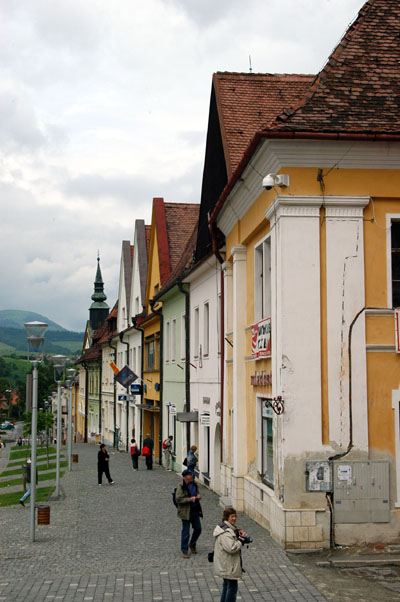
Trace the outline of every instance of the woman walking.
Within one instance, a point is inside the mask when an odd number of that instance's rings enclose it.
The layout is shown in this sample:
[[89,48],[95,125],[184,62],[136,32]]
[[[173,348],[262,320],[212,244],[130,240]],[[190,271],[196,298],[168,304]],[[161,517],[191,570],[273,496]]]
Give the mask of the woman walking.
[[103,442],[100,446],[100,449],[98,453],[98,485],[102,485],[102,477],[103,473],[104,473],[110,485],[115,484],[110,475],[109,466],[109,455],[106,448],[106,446]]
[[138,459],[140,455],[140,450],[137,445],[135,439],[131,439],[131,448],[130,448],[132,463],[133,470],[136,471],[138,470]]

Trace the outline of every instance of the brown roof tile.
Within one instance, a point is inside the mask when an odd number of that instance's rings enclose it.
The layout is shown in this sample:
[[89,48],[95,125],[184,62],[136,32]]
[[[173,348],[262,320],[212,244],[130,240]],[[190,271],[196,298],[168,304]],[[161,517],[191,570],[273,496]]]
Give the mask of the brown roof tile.
[[296,105],[292,104],[293,110],[287,107],[279,117],[273,129],[309,132],[343,132],[384,133],[396,134],[400,132],[400,0],[368,0],[360,11],[357,18],[350,26],[342,39],[331,55],[325,66],[316,78],[302,102]]
[[194,227],[198,224],[199,204],[181,203],[165,203],[165,211],[167,226],[168,245],[169,247],[171,273],[174,271],[181,258],[190,237],[192,236]]
[[217,104],[228,174],[229,177],[239,164],[244,152],[257,130],[261,130],[273,123],[276,117],[284,108],[291,106],[302,98],[314,79],[314,75],[288,74],[263,74],[220,72],[213,75],[213,82],[216,93]]

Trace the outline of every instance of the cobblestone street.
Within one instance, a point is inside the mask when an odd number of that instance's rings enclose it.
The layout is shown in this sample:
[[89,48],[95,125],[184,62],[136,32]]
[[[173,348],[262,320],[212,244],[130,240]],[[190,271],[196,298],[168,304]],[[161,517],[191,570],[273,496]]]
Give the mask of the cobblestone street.
[[[170,493],[180,480],[176,474],[167,472],[156,464],[154,471],[146,471],[141,458],[140,471],[133,472],[128,454],[111,454],[110,469],[115,485],[97,486],[96,458],[97,446],[76,445],[73,452],[79,454],[79,462],[62,480],[63,500],[51,500],[51,525],[36,527],[36,543],[29,543],[29,507],[15,506],[0,508],[1,540],[0,571],[0,602],[103,601],[133,601],[172,600],[206,601],[219,600],[221,580],[213,575],[212,565],[207,560],[207,554],[213,547],[212,531],[221,518],[221,509],[216,495],[201,486],[204,517],[202,534],[198,544],[198,554],[185,561],[180,555],[180,526]],[[291,562],[263,528],[241,514],[237,522],[254,538],[254,544],[243,551],[243,561],[248,573],[239,587],[239,601],[321,601],[326,600]]]

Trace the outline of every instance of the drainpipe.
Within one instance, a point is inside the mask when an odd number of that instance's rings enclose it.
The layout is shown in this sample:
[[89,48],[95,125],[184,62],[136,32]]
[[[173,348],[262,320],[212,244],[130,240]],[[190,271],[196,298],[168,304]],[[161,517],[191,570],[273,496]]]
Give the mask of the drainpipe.
[[[114,405],[114,410],[113,414],[114,422],[114,443],[113,447],[118,449],[118,442],[116,439],[116,385],[115,374],[113,380],[114,393],[113,391]],[[109,347],[114,350],[114,360],[116,363],[117,359],[117,348],[112,345],[111,342],[112,338],[109,338],[108,341]]]
[[[140,378],[142,382],[142,389],[144,393],[144,329],[137,326],[137,321],[138,319],[136,315],[135,317],[132,317],[132,325],[134,329],[141,333],[141,369]],[[141,449],[143,440],[142,427],[142,423],[139,435],[139,446]],[[143,403],[143,392],[141,398]],[[136,432],[134,437],[137,438]],[[144,411],[141,409],[141,413]]]
[[220,317],[221,322],[220,333],[220,348],[221,352],[220,365],[220,375],[221,380],[220,387],[220,426],[221,430],[220,439],[220,461],[223,462],[223,436],[224,420],[223,422],[224,414],[224,365],[225,359],[224,346],[225,342],[224,337],[224,332],[225,328],[224,321],[224,307],[225,303],[224,296],[224,277],[222,267],[224,261],[219,251],[216,237],[215,226],[215,222],[210,220],[210,213],[208,213],[208,222],[209,230],[212,242],[212,250],[214,254],[221,266],[220,279],[221,298]]
[[160,414],[159,437],[159,465],[162,465],[162,443],[163,411],[163,315],[161,310],[154,308],[155,302],[152,298],[149,302],[152,312],[160,317]]
[[87,364],[84,360],[82,363],[85,371],[85,409],[84,430],[84,442],[87,443],[88,441],[88,366]]
[[99,386],[99,430],[101,441],[102,439],[102,355],[101,353],[100,361],[100,365]]
[[[126,428],[126,452],[130,451],[129,450],[129,396],[127,393],[126,410],[126,421],[127,419]],[[127,342],[123,341],[124,333],[125,332],[120,332],[119,334],[120,342],[126,345],[127,347],[127,363],[129,367],[129,362],[130,346],[129,342]],[[127,392],[128,394],[128,389]]]
[[[186,407],[186,411],[190,412],[190,338],[190,294],[183,286],[182,282],[178,280],[177,284],[181,293],[185,295],[185,387]],[[186,428],[186,439],[187,453],[189,453],[190,447],[190,423],[187,421]]]

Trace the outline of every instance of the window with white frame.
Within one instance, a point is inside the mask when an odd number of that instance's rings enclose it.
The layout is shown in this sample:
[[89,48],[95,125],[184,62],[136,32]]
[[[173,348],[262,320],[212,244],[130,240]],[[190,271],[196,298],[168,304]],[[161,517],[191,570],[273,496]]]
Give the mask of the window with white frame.
[[400,307],[400,221],[391,221],[391,265],[392,287],[392,307],[396,308]]
[[217,322],[217,344],[218,356],[221,352],[221,315],[222,308],[221,293],[219,293],[218,296],[218,301]]
[[132,368],[135,373],[137,373],[137,368],[138,370],[137,363],[137,349],[135,346],[133,349],[132,366]]
[[208,357],[209,353],[209,304],[210,303],[206,302],[203,307],[203,355]]
[[138,295],[135,299],[135,315],[139,314],[140,312],[139,300],[139,296]]
[[270,237],[268,237],[255,246],[254,271],[254,284],[255,288],[254,295],[254,318],[256,322],[264,318],[269,318],[271,315],[271,250]]
[[273,488],[274,486],[274,436],[273,413],[270,407],[265,407],[265,403],[263,399],[261,399],[261,419],[260,423],[261,429],[261,473],[263,481],[269,486]]
[[170,323],[171,322],[167,321],[165,327],[165,361],[169,363],[170,355]]
[[194,310],[194,357],[198,357],[199,353],[199,309],[197,306]]
[[171,323],[171,361],[175,361],[176,359],[176,319],[174,318]]
[[182,314],[181,317],[180,341],[180,357],[183,361],[186,357],[186,329],[185,318],[185,314]]

